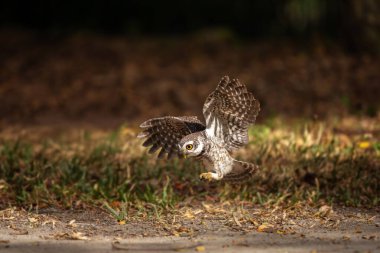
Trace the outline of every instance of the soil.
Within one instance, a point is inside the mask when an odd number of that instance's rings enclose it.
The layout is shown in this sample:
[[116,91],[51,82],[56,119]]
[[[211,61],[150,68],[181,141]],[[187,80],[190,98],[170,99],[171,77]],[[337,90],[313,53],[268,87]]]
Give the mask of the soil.
[[[0,224],[0,252],[109,252],[113,251],[166,252],[170,251],[193,252],[259,252],[380,252],[380,225],[379,210],[370,210],[355,208],[338,208],[326,217],[294,218],[285,225],[263,228],[250,223],[244,223],[223,214],[202,212],[194,216],[169,215],[165,218],[137,219],[130,218],[124,223],[118,222],[105,211],[97,208],[82,210],[61,210],[53,208],[40,209],[38,213],[12,209],[2,211],[3,215]],[[248,212],[268,212],[258,206]]]

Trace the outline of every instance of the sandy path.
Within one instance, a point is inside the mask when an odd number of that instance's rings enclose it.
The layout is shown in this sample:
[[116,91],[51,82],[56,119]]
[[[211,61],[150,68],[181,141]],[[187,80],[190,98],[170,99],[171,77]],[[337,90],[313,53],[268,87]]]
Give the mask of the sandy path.
[[[200,236],[192,239],[172,237],[152,237],[127,239],[119,240],[116,244],[112,238],[93,238],[87,241],[61,240],[43,240],[37,236],[6,236],[2,239],[9,242],[4,242],[0,244],[0,252],[19,252],[62,252],[66,253],[87,252],[136,251],[143,252],[173,252],[177,251],[186,252],[225,252],[380,252],[380,244],[377,238],[368,240],[363,238],[363,236],[352,231],[331,231],[327,232],[312,232],[302,237],[298,235],[280,236],[282,235],[261,233],[256,232],[243,235],[240,233],[226,233]],[[373,227],[369,227],[364,230],[364,233],[378,234]],[[342,239],[343,234],[350,239]]]
[[[245,252],[380,252],[380,220],[378,211],[368,211],[361,209],[342,210],[335,211],[336,217],[342,217],[342,221],[338,225],[329,227],[324,226],[303,226],[295,225],[294,232],[281,234],[275,231],[270,233],[260,232],[256,229],[248,230],[249,226],[244,224],[240,226],[225,226],[226,220],[221,218],[208,221],[204,219],[199,224],[197,219],[191,221],[181,220],[182,226],[192,226],[197,233],[189,234],[184,233],[174,236],[168,236],[170,228],[164,228],[166,224],[149,221],[132,221],[122,225],[118,224],[107,213],[96,211],[58,211],[38,215],[20,211],[13,211],[10,216],[4,216],[0,222],[0,252],[20,253],[27,252],[62,252],[66,253],[87,252],[114,252],[118,251],[159,252],[174,252],[179,250],[185,252]],[[307,224],[306,220],[294,220],[298,224]],[[75,218],[76,222],[70,222]]]

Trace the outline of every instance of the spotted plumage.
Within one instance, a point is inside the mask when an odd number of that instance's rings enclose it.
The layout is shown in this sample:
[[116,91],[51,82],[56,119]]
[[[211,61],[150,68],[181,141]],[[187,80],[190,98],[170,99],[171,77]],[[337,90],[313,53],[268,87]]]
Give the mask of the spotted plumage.
[[231,152],[239,148],[248,143],[248,129],[249,125],[254,123],[260,109],[259,103],[254,97],[252,93],[247,90],[246,86],[242,84],[236,79],[230,80],[228,76],[224,76],[221,80],[217,87],[207,98],[203,107],[203,113],[206,124],[204,124],[195,116],[174,117],[170,116],[151,119],[139,125],[144,130],[137,136],[140,138],[147,138],[143,145],[147,147],[151,146],[149,152],[153,153],[161,148],[158,157],[162,157],[167,153],[169,158],[176,156],[188,156],[195,157],[201,160],[209,172],[200,174],[201,179],[212,180],[223,180],[239,182],[244,179],[249,177],[257,169],[256,165],[236,160],[231,157]]

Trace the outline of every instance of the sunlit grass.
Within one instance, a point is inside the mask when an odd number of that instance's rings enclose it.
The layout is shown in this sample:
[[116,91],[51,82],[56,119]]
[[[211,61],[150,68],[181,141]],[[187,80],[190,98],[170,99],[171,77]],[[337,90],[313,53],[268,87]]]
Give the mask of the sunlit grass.
[[[28,139],[27,136],[12,137],[2,136],[0,147],[0,181],[1,207],[15,206],[15,205],[29,208],[51,206],[67,208],[91,205],[103,206],[118,220],[126,219],[128,215],[128,208],[134,208],[138,215],[158,218],[164,213],[170,211],[191,201],[213,200],[218,202],[229,201],[245,201],[257,205],[277,206],[282,205],[289,206],[301,203],[309,205],[336,204],[351,206],[379,206],[380,186],[380,143],[376,131],[376,121],[366,120],[366,124],[354,118],[350,121],[306,122],[288,122],[276,119],[249,129],[251,142],[234,156],[260,165],[260,169],[250,181],[242,185],[230,185],[223,183],[206,183],[199,180],[198,176],[203,168],[193,160],[158,160],[153,156],[148,156],[140,141],[134,137],[136,133],[133,129],[122,127],[113,132],[90,131],[76,131],[53,137],[42,136],[37,140]],[[353,121],[360,131],[351,133]]]

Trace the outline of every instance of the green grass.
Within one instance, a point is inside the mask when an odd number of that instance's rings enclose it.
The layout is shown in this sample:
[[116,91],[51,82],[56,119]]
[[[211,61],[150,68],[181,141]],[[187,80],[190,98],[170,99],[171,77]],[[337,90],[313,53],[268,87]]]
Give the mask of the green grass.
[[[197,162],[190,160],[158,160],[153,156],[148,156],[132,129],[122,128],[112,132],[91,131],[87,132],[73,130],[54,137],[41,136],[32,139],[27,136],[9,137],[2,135],[0,142],[0,207],[19,206],[29,208],[52,206],[67,208],[91,205],[104,206],[118,220],[126,219],[130,207],[136,209],[141,216],[148,215],[158,218],[164,213],[191,201],[202,201],[211,199],[218,202],[234,200],[250,202],[259,205],[286,205],[303,204],[312,205],[333,204],[370,207],[379,205],[380,187],[380,143],[376,131],[376,121],[352,119],[347,121],[309,122],[296,121],[290,123],[280,119],[276,119],[264,124],[255,126],[249,131],[251,141],[246,147],[235,154],[235,157],[260,164],[260,170],[250,181],[242,185],[230,185],[223,183],[206,183],[199,180],[198,176],[202,169]],[[356,124],[361,133],[334,133],[334,128],[339,127],[350,130]]]

